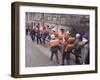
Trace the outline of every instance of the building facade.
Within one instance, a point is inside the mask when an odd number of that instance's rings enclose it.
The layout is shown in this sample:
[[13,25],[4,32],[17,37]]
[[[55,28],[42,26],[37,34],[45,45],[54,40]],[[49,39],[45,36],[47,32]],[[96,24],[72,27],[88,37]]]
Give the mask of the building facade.
[[45,13],[40,13],[26,12],[26,26],[33,26],[39,23],[41,27],[42,25],[42,27],[46,24],[50,26],[48,27],[55,27],[57,31],[58,31],[63,28],[64,29],[66,30],[64,31],[69,31],[73,33],[71,34],[74,34],[78,32],[79,33],[84,34],[85,32],[89,32],[89,15],[84,15],[70,14],[59,14]]

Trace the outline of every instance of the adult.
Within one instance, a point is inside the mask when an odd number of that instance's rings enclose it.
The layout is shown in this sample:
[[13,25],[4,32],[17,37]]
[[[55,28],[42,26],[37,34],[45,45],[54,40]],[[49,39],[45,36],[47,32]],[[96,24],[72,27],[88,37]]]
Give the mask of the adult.
[[81,51],[82,60],[82,64],[89,64],[89,36],[88,38],[89,35],[88,34],[84,34],[82,39],[83,45]]
[[51,46],[50,51],[51,49],[51,60],[53,60],[53,57],[55,54],[56,58],[56,62],[59,63],[58,52],[59,43],[59,39],[56,39],[55,35],[51,35],[50,46]]
[[74,48],[74,42],[75,38],[73,37],[69,37],[65,45],[63,50],[62,61],[62,65],[64,65],[64,60],[66,59],[68,66],[70,63],[70,53],[72,53],[72,51]]
[[75,49],[74,53],[75,55],[75,63],[77,64],[81,64],[80,59],[81,55],[80,57],[81,53],[81,46],[79,45],[81,41],[81,36],[78,32],[75,37],[74,47]]
[[47,26],[44,26],[42,32],[42,37],[44,45],[46,44],[46,39],[49,34],[48,31],[49,33],[48,28]]

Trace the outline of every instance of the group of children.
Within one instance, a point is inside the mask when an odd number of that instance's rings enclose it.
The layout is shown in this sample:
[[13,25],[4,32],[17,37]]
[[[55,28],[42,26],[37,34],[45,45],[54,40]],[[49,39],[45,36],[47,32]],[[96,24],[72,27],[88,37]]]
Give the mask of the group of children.
[[[40,25],[38,25],[34,28],[32,28],[31,32],[30,30],[30,35],[33,41],[34,41],[36,37],[37,44],[41,44],[46,45],[46,43],[49,43],[50,46],[51,56],[50,58],[52,61],[55,54],[56,61],[59,65],[59,60],[58,53],[60,52],[62,56],[61,57],[62,59],[61,64],[64,65],[65,63],[65,59],[67,62],[67,64],[70,64],[70,55],[71,53],[75,55],[75,63],[77,64],[81,64],[80,59],[81,57],[82,59],[81,52],[81,51],[84,45],[87,45],[89,42],[89,40],[85,38],[84,38],[78,33],[74,36],[73,37],[69,31],[65,32],[65,31],[64,29],[60,29],[60,31],[56,31],[56,29],[54,27],[51,29],[50,30],[48,25],[43,26],[45,27],[40,28]],[[89,48],[87,51],[87,54],[89,54]],[[85,63],[84,60],[83,62]]]

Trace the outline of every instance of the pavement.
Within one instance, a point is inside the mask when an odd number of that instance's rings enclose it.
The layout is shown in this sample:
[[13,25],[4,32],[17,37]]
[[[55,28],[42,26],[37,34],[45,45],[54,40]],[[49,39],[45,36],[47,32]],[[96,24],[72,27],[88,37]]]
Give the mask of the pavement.
[[[33,42],[31,39],[32,38],[28,35],[27,37],[26,35],[25,44],[25,59],[26,67],[32,67],[47,66],[61,66],[61,54],[60,51],[58,55],[59,59],[59,61],[60,61],[58,65],[56,62],[55,57],[54,55],[52,62],[50,59],[51,54],[50,49],[50,47],[48,46],[44,46],[36,43],[36,41]],[[71,63],[71,65],[75,65],[75,61],[74,63],[75,59],[75,57],[72,53],[71,55],[70,65]],[[67,65],[67,63],[65,60],[65,65]]]

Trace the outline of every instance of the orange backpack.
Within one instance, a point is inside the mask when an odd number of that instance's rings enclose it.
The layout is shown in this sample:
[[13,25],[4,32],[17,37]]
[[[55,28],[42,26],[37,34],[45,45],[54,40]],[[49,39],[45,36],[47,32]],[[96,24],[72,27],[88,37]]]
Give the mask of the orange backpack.
[[51,40],[50,43],[51,47],[54,46],[58,46],[59,44],[59,40],[57,39],[53,40]]
[[64,39],[64,35],[63,34],[59,34],[59,39],[62,40]]
[[65,49],[65,52],[71,52],[74,48],[74,44],[68,44]]
[[75,40],[75,38],[73,37],[69,37],[67,41],[67,44],[72,44]]

